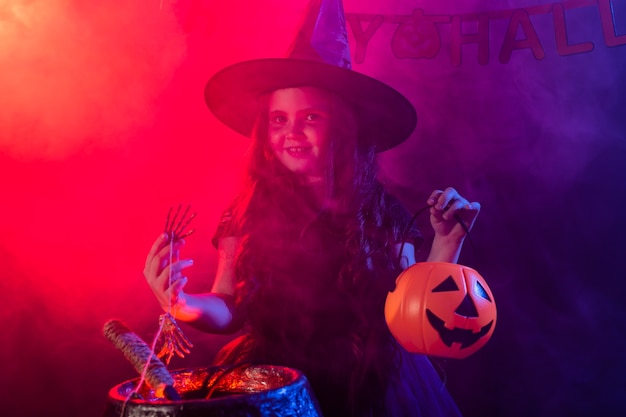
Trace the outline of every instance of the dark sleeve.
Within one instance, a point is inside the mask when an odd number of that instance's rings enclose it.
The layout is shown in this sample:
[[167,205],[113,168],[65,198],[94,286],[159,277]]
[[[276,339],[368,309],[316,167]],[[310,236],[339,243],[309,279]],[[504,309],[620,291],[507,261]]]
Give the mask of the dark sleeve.
[[233,218],[234,203],[232,203],[227,209],[223,211],[219,222],[213,236],[211,240],[212,245],[217,249],[220,238],[231,236],[236,236],[240,234],[235,230]]
[[389,215],[390,215],[392,227],[391,228],[390,243],[395,244],[404,242],[412,244],[417,249],[423,241],[422,235],[416,225],[414,220],[412,219],[413,215],[409,213],[405,207],[401,204],[399,200],[390,194],[386,194],[385,197]]

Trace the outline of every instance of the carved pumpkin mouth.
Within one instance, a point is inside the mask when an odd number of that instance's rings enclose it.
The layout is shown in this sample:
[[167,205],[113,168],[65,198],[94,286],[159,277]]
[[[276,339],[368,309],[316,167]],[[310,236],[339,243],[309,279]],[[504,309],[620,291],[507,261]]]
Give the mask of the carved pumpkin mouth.
[[475,333],[470,329],[459,328],[449,329],[444,326],[445,322],[431,311],[426,309],[427,318],[432,327],[437,331],[442,341],[446,346],[451,347],[452,343],[461,343],[461,349],[471,346],[488,333],[493,324],[493,320],[481,328],[479,332]]

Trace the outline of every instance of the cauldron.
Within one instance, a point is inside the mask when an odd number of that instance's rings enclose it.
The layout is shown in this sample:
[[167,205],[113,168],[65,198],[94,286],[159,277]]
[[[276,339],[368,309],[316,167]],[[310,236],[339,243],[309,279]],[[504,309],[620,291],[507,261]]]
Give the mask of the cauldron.
[[136,397],[126,400],[136,388],[139,378],[126,381],[113,387],[109,392],[104,417],[253,417],[260,416],[321,417],[321,412],[306,377],[301,372],[291,368],[266,365],[248,365],[250,366],[196,368],[171,371],[174,382],[174,387],[183,400],[172,401],[157,397],[155,391],[143,384],[138,393],[141,398]]

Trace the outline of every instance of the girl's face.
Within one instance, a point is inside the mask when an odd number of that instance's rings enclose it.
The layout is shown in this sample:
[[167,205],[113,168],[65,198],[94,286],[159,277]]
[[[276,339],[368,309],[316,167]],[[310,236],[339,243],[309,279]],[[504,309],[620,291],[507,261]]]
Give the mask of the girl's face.
[[277,90],[269,95],[269,122],[268,135],[270,148],[277,159],[291,172],[305,176],[309,182],[317,182],[323,178],[326,165],[326,153],[328,148],[329,138],[331,95],[324,90],[313,87],[301,87]]

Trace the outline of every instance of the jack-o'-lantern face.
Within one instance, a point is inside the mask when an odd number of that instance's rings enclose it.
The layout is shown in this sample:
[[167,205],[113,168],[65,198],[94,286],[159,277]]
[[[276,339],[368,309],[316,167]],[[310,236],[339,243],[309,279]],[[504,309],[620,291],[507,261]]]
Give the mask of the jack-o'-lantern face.
[[398,276],[396,289],[388,295],[385,307],[385,316],[391,333],[405,349],[412,352],[445,357],[464,358],[481,348],[489,339],[494,331],[496,320],[496,308],[493,296],[484,279],[473,269],[458,264],[427,262],[415,264]]

